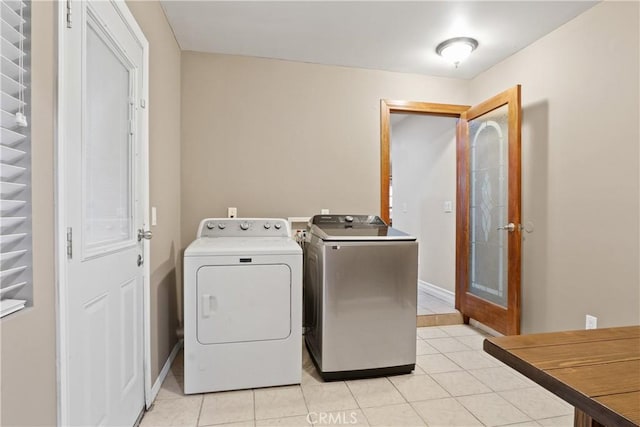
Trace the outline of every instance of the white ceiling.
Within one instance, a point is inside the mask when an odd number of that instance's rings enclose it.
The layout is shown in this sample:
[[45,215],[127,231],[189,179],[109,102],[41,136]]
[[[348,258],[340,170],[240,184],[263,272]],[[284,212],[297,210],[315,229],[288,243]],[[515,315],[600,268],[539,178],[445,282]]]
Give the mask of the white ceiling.
[[[393,1],[191,1],[163,0],[162,4],[182,50],[196,51],[273,58],[323,64],[404,72],[469,79],[508,57],[593,6],[598,1],[423,1],[415,2]],[[478,39],[479,46],[469,59],[456,68],[435,54],[436,45],[445,39],[461,35]]]

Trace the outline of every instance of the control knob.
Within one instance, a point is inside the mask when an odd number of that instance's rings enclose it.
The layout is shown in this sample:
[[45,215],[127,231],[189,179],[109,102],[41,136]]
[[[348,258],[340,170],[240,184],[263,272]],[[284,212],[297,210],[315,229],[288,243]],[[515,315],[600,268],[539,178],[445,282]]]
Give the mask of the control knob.
[[269,223],[265,223],[264,226],[264,228],[268,230],[269,228],[270,230],[271,226]]
[[206,225],[209,230],[213,229],[215,226],[216,225],[212,222],[207,222],[207,224]]
[[226,228],[226,225],[223,223],[219,223],[218,226],[219,229],[222,230]]
[[344,218],[346,222],[352,222],[354,221],[354,217],[349,215],[346,215],[348,216],[344,216],[346,217]]
[[245,231],[249,229],[249,223],[245,222],[244,222],[240,224],[240,228]]
[[281,228],[281,224],[279,223],[277,223],[274,225],[275,229],[279,230]]

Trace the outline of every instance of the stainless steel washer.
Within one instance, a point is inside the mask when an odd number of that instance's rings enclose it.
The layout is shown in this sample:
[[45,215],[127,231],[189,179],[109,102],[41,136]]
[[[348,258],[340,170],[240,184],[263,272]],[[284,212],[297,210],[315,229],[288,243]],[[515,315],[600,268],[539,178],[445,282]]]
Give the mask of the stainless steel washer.
[[310,221],[304,253],[304,306],[306,331],[305,342],[323,380],[330,380],[379,376],[412,372],[415,366],[416,349],[417,279],[418,257],[418,244],[416,238],[388,226],[377,216],[357,215],[316,215]]

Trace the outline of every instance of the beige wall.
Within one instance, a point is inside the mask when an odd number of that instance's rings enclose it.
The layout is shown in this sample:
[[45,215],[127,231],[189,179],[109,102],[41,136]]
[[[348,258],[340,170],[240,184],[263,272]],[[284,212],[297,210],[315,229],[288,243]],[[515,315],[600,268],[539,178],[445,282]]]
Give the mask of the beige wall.
[[[34,306],[3,319],[0,323],[2,338],[1,361],[1,424],[6,426],[21,425],[55,425],[57,416],[54,239],[54,157],[55,53],[55,6],[53,2],[32,2],[32,123],[34,257]],[[151,271],[152,376],[154,380],[176,342],[176,278],[179,274],[180,208],[180,147],[180,51],[158,2],[128,2],[129,6],[142,28],[150,44],[150,156],[151,204],[158,207],[158,226],[153,228]]]
[[474,79],[470,88],[470,102],[475,103],[517,83],[522,84],[523,120],[523,221],[533,221],[536,231],[523,237],[523,332],[584,328],[585,314],[597,315],[599,327],[640,323],[639,234],[639,82],[639,4],[635,2],[603,2],[527,48]]
[[32,98],[31,124],[32,168],[33,257],[34,306],[0,320],[0,332],[2,336],[1,362],[1,411],[0,424],[4,426],[23,425],[27,426],[46,425],[55,425],[57,413],[56,390],[56,339],[54,251],[54,173],[53,164],[54,140],[54,107],[55,103],[54,84],[55,67],[54,2],[32,2]]
[[[393,227],[417,236],[419,244],[419,280],[432,284],[451,292],[455,293],[456,217],[455,209],[456,193],[456,118],[421,115],[404,115],[404,119],[391,127],[391,152],[393,179]],[[444,212],[444,201],[450,201],[452,205],[452,212]]]
[[127,5],[141,27],[150,45],[149,68],[150,72],[149,128],[150,205],[157,207],[157,225],[150,227],[154,234],[151,243],[151,353],[152,382],[155,380],[177,340],[178,316],[177,306],[181,292],[177,287],[181,283],[180,232],[180,91],[181,52],[159,2],[155,1],[128,1]]
[[238,207],[238,216],[309,216],[326,207],[335,213],[377,213],[379,209],[379,99],[427,99],[434,102],[463,102],[467,88],[466,81],[397,73],[224,55],[182,52],[182,236],[183,248],[193,240],[198,223],[203,217],[226,216],[226,206]]

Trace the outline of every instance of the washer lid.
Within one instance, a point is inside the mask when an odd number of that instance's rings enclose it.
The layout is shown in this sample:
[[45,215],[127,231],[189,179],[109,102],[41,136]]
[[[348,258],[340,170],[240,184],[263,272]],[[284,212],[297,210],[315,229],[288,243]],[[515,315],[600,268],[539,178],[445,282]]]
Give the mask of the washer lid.
[[369,215],[317,215],[312,218],[310,232],[319,238],[326,241],[416,241],[415,237],[389,226],[377,216]]
[[251,237],[201,237],[192,242],[185,251],[184,257],[195,256],[218,255],[244,255],[248,254],[255,255],[302,255],[302,249],[295,241],[288,237],[265,237],[261,238]]

